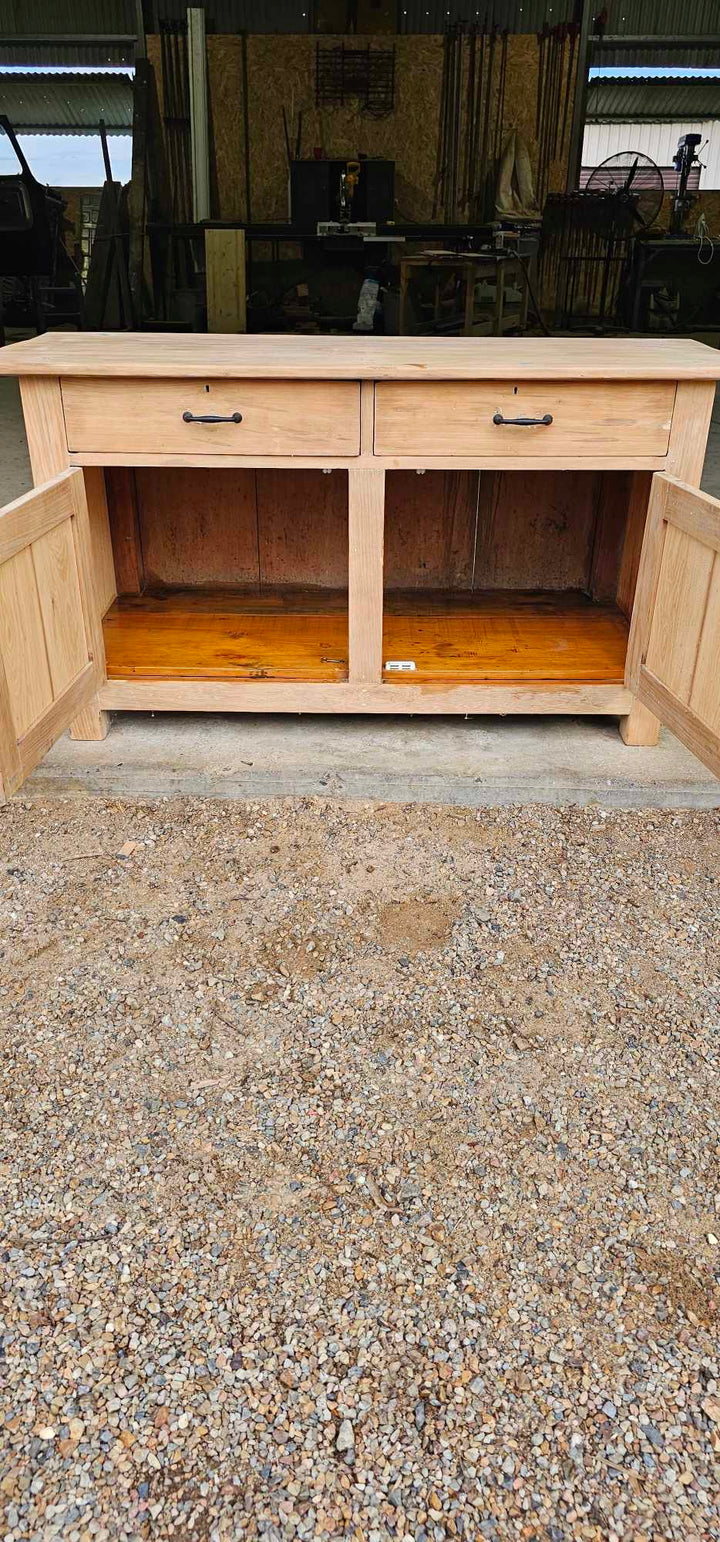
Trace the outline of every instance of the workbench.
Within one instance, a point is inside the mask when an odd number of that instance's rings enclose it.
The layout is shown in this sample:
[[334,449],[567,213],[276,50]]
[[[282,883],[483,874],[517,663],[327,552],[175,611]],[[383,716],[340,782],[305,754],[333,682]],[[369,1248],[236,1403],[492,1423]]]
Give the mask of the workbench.
[[[455,323],[464,336],[501,335],[510,330],[524,332],[527,324],[528,294],[524,265],[510,253],[444,253],[434,252],[399,257],[400,279],[398,333],[449,331],[454,319],[445,314],[443,288],[449,277],[455,277],[459,283],[462,295],[462,311],[457,316]],[[412,280],[426,272],[434,281],[433,322],[408,327],[408,293]],[[495,288],[491,308],[477,301],[477,285],[484,280]],[[520,301],[506,304],[506,283],[509,279],[520,291]]]
[[698,491],[720,354],[691,340],[353,338],[57,333],[0,350],[0,373],[19,376],[35,489],[0,512],[0,776],[8,797],[67,726],[76,738],[102,738],[109,710],[431,714],[580,713],[617,716],[626,743],[654,743],[661,720],[720,774],[720,502]]

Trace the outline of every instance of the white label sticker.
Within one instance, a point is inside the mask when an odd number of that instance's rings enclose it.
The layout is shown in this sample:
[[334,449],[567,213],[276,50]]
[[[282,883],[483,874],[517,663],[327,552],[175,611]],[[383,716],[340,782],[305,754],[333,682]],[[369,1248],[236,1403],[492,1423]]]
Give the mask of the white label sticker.
[[415,662],[411,660],[388,660],[385,665],[385,670],[389,672],[410,672],[415,671],[416,667]]

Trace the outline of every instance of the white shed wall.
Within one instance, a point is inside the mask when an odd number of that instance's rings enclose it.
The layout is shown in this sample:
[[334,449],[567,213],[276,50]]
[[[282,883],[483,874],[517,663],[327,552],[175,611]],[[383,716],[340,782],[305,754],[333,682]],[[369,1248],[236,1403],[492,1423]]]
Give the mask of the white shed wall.
[[585,125],[582,162],[584,167],[598,165],[612,155],[627,150],[635,150],[647,155],[660,166],[671,166],[679,137],[686,133],[695,131],[703,136],[699,151],[703,169],[700,175],[700,189],[720,189],[720,120],[708,120],[703,122],[679,122],[651,123],[633,122],[589,123]]

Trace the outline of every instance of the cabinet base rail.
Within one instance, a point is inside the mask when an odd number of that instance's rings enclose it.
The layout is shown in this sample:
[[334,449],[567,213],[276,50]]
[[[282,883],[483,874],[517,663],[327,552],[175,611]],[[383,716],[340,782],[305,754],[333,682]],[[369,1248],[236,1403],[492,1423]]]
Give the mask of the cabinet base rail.
[[291,682],[125,679],[115,678],[101,686],[98,705],[106,709],[129,711],[203,712],[354,713],[409,715],[535,715],[539,714],[624,716],[630,712],[635,698],[622,685],[535,683],[531,686],[482,684],[469,686],[431,685],[354,684],[350,682]]

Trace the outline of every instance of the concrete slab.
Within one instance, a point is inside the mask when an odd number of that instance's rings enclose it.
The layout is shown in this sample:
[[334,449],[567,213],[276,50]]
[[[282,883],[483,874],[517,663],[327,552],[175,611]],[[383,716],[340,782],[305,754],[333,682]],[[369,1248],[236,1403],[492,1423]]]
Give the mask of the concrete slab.
[[24,787],[23,796],[78,795],[159,797],[181,794],[233,798],[313,795],[409,802],[435,802],[476,807],[532,802],[558,804],[595,802],[615,808],[720,806],[720,783],[668,733],[657,748],[630,749],[621,742],[615,720],[579,718],[388,718],[117,714],[107,739],[102,744],[59,741]]
[[[656,749],[630,749],[622,744],[614,720],[554,718],[411,719],[117,714],[104,744],[60,741],[26,784],[23,794],[34,799],[56,794],[159,797],[181,793],[227,798],[291,795],[329,795],[408,802],[440,802],[477,807],[520,802],[600,804],[617,808],[720,806],[720,783],[667,732]],[[16,381],[0,378],[0,505],[23,493],[32,484]],[[720,400],[713,420],[702,486],[720,497]]]

